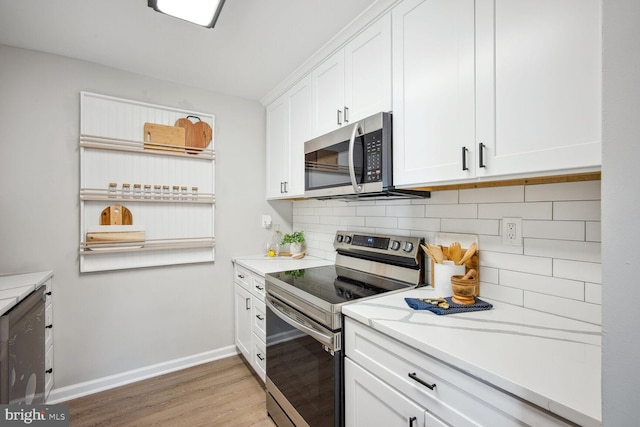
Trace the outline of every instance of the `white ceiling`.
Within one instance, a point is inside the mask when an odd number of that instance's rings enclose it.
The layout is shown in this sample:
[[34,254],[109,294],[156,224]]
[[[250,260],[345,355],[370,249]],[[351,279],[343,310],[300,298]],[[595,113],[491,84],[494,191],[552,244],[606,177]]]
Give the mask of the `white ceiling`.
[[284,79],[351,21],[372,4],[374,0],[227,0],[214,29],[206,29],[156,12],[147,6],[147,0],[0,0],[0,44],[42,51],[89,61],[174,82],[251,99],[259,100]]

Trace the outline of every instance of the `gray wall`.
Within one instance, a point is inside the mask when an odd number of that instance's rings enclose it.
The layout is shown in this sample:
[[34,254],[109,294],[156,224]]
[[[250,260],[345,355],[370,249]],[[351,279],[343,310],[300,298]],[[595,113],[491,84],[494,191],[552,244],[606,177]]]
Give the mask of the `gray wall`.
[[[274,223],[291,224],[291,202],[266,203],[265,198],[265,111],[259,103],[156,80],[89,63],[0,45],[0,249],[0,274],[54,269],[54,387],[59,388],[189,356],[217,351],[235,351],[233,328],[232,256],[253,254],[262,250],[271,233],[260,228],[260,214],[272,214]],[[211,113],[216,116],[215,141],[216,159],[216,263],[85,274],[79,273],[79,98],[79,91],[87,91],[146,102]]]
[[602,368],[603,388],[603,425],[608,426],[630,426],[639,424],[637,411],[640,403],[640,341],[638,331],[640,312],[636,304],[640,299],[640,201],[638,185],[638,163],[640,159],[640,33],[640,3],[636,0],[605,0],[604,5],[604,45],[603,118],[602,241],[603,271],[603,364]]

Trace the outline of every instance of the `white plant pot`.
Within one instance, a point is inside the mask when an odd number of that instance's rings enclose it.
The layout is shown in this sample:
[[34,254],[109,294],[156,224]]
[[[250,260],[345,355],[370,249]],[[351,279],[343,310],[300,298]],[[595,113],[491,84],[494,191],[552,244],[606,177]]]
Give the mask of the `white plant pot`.
[[302,251],[302,243],[290,243],[290,252],[293,256],[293,254],[301,253]]

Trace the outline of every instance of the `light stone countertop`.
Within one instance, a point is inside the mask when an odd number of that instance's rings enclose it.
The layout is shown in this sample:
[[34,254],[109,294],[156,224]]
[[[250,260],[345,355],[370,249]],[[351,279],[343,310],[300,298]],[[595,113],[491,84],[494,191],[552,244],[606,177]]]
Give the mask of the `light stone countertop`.
[[308,268],[327,265],[334,265],[333,261],[316,257],[306,256],[300,260],[291,259],[291,257],[269,257],[266,255],[254,255],[231,258],[233,262],[248,269],[261,276],[265,276],[265,274],[270,273]]
[[40,272],[0,276],[0,315],[4,314],[34,291],[42,286],[53,275],[53,271]]
[[601,326],[552,315],[483,298],[494,305],[491,310],[447,315],[436,315],[428,311],[413,310],[404,302],[405,297],[426,298],[434,295],[432,288],[420,288],[343,306],[342,313],[420,351],[456,367],[470,375],[533,403],[582,426],[601,426]]

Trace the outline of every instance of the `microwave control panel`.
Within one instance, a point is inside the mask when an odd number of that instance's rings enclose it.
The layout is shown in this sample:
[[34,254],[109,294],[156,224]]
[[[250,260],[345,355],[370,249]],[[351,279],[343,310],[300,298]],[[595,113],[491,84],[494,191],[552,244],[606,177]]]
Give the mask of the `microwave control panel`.
[[379,182],[382,178],[382,129],[378,130],[364,135],[364,144],[365,166],[364,183],[372,182]]

